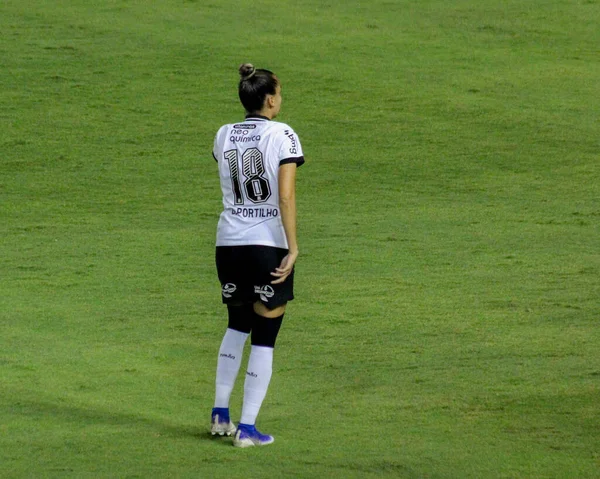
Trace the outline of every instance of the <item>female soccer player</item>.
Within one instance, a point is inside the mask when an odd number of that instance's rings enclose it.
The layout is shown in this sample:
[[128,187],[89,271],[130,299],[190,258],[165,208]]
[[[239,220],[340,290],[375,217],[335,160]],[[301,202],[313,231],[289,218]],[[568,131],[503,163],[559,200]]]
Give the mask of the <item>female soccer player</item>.
[[[213,155],[218,164],[224,208],[217,226],[216,261],[218,276],[222,286],[222,299],[228,310],[228,325],[219,350],[216,374],[216,395],[211,421],[212,435],[235,435],[233,444],[236,448],[270,444],[275,440],[272,436],[260,433],[255,426],[256,418],[267,391],[272,373],[273,351],[287,302],[293,299],[294,265],[299,253],[296,232],[295,180],[297,167],[304,163],[302,148],[295,132],[286,124],[272,121],[279,113],[282,101],[280,81],[271,71],[256,68],[251,64],[240,65],[239,98],[246,111],[245,121],[221,126],[215,138]],[[251,348],[245,380],[241,419],[237,429],[230,420],[229,401],[240,366],[245,342],[250,334]]]

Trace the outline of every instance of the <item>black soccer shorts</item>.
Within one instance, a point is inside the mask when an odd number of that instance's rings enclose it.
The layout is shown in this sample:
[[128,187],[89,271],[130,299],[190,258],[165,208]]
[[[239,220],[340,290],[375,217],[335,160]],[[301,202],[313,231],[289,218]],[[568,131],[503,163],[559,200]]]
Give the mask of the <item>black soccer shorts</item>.
[[287,249],[256,245],[247,246],[217,246],[216,251],[216,263],[218,276],[222,289],[222,301],[226,304],[244,303],[260,301],[270,309],[280,306],[294,299],[293,289],[294,269],[282,284],[271,284],[271,281],[276,280],[270,273],[280,266],[282,260],[288,253]]

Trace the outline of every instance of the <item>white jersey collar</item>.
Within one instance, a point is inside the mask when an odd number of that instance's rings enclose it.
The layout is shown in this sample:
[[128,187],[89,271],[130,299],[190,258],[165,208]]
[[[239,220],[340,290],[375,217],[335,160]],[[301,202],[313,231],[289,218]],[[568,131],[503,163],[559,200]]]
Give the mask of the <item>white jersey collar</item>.
[[246,120],[255,121],[271,121],[268,117],[256,114],[247,114],[245,118]]

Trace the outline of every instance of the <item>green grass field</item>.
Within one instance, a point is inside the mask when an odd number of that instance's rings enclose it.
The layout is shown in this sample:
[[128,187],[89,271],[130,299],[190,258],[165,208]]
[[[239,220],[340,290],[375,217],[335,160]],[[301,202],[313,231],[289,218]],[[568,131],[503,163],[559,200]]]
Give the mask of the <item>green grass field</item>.
[[[104,0],[4,0],[0,5],[0,468],[1,478],[226,478],[599,478],[600,462],[600,3],[596,0],[409,0],[324,2],[315,0],[256,0],[252,2]],[[278,439],[272,447],[240,451],[208,434],[217,350],[226,324],[213,261],[215,227],[221,205],[217,171],[211,155],[213,136],[220,125],[243,117],[237,97],[237,66],[245,61],[274,70],[283,82],[284,105],[279,119],[292,125],[302,140],[307,162],[298,175],[300,257],[297,269],[296,300],[290,304],[276,352],[273,380],[257,425]],[[231,407],[238,420],[242,382]]]

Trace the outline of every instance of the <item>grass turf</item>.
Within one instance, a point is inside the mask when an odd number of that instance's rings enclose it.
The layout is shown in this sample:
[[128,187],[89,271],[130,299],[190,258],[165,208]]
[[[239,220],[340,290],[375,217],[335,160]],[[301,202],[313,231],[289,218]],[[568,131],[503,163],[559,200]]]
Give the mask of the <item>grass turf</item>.
[[[224,477],[228,476],[465,478],[496,477],[598,477],[600,363],[596,322],[600,311],[598,116],[598,3],[593,1],[385,2],[258,1],[234,6],[221,1],[205,2],[74,1],[28,2],[6,1],[0,7],[2,86],[0,149],[0,225],[2,236],[0,315],[0,475],[6,477]],[[217,176],[210,152],[217,127],[242,115],[235,93],[237,64],[248,60],[276,71],[283,81],[284,104],[281,118],[299,132],[308,162],[299,172],[300,242],[296,300],[291,304],[276,352],[275,373],[258,426],[277,437],[275,446],[241,452],[208,436],[207,418],[213,399],[214,363],[224,323],[213,263],[214,230],[220,206]],[[231,407],[239,414],[241,387]]]

